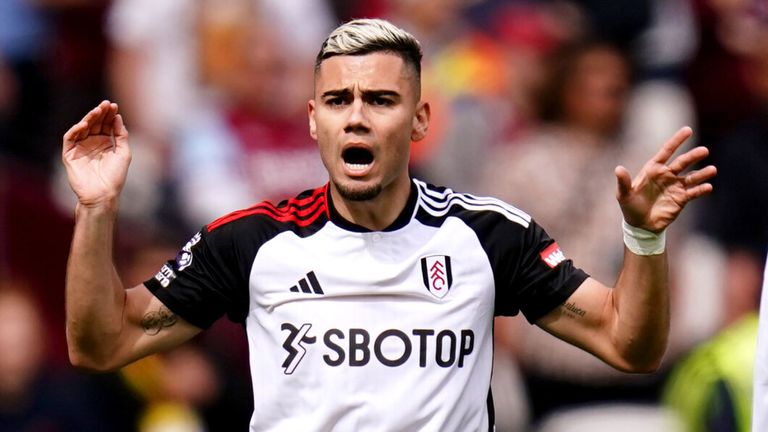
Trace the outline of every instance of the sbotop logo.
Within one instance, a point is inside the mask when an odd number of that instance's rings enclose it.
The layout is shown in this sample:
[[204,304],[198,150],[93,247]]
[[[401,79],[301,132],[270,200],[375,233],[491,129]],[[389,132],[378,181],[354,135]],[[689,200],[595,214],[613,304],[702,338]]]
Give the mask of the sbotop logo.
[[282,345],[287,354],[282,364],[285,375],[292,375],[311,349],[320,349],[322,362],[326,365],[333,367],[363,367],[374,361],[388,367],[398,367],[406,364],[409,360],[418,361],[418,366],[424,368],[431,364],[444,368],[453,367],[462,368],[474,349],[474,332],[470,329],[455,330],[447,329],[414,329],[407,331],[396,329],[388,329],[376,334],[361,328],[350,328],[346,330],[331,328],[322,333],[322,343],[317,343],[318,336],[310,335],[312,324],[304,323],[298,326],[291,323],[282,323],[281,330],[288,333]]

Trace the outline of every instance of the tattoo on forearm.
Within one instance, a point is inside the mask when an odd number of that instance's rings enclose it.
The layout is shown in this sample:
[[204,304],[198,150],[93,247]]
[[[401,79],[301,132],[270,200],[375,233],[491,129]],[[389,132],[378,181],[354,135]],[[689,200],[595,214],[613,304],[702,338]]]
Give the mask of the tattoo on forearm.
[[166,307],[162,306],[155,312],[150,312],[144,315],[141,324],[146,334],[152,336],[156,335],[164,328],[171,327],[177,323],[177,316]]
[[586,311],[578,307],[573,303],[566,302],[561,309],[564,315],[572,318],[583,317],[586,315]]

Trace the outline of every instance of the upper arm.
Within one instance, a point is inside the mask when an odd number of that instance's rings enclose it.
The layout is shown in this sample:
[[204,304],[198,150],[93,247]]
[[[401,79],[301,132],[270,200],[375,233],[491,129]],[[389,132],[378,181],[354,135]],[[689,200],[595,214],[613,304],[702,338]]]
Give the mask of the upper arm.
[[124,328],[121,338],[122,342],[117,348],[115,355],[116,366],[119,367],[145,356],[172,348],[190,339],[199,333],[202,329],[193,325],[174,313],[167,307],[142,284],[126,290],[123,324]]
[[588,351],[612,366],[622,369],[626,367],[615,346],[611,329],[613,324],[614,314],[613,290],[594,279],[590,277],[586,279],[570,296],[565,302],[536,321],[536,325],[555,336],[565,341]]

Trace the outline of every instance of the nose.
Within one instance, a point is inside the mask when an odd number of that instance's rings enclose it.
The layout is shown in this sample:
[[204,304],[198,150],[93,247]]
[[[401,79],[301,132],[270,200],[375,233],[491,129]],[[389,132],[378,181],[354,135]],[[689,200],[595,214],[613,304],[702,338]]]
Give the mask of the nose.
[[369,125],[365,105],[361,99],[357,98],[350,104],[349,114],[345,128],[345,132],[349,133],[352,132],[367,132],[369,129]]

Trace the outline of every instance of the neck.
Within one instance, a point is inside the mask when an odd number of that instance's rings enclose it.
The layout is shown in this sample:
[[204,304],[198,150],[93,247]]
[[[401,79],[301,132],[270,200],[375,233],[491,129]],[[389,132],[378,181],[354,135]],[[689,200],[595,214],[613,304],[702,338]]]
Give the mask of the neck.
[[406,206],[410,193],[410,178],[406,175],[396,181],[388,187],[384,188],[378,196],[370,200],[356,201],[343,198],[333,182],[330,185],[330,191],[335,209],[339,215],[348,221],[374,231],[379,231],[391,226]]

